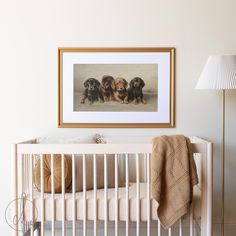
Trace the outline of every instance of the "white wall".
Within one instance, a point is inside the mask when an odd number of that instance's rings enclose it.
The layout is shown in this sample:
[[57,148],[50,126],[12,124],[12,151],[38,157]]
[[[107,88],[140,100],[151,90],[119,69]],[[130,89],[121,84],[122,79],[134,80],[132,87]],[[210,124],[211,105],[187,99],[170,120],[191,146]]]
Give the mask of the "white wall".
[[[194,87],[205,62],[209,54],[230,53],[236,53],[236,33],[235,29],[236,17],[235,11],[236,7],[236,0],[200,0],[196,1],[182,0],[121,0],[117,1],[105,0],[89,0],[85,1],[77,0],[43,0],[39,1],[23,0],[0,1],[0,105],[1,109],[0,120],[0,227],[1,235],[10,235],[11,231],[4,220],[4,211],[7,204],[11,199],[11,177],[10,144],[17,141],[48,134],[61,136],[75,136],[90,135],[97,132],[107,135],[116,135],[133,136],[181,133],[188,135],[198,135],[213,141],[215,145],[214,154],[214,205],[213,212],[215,233],[219,229],[217,224],[220,219],[220,163],[221,119],[220,93],[213,91],[195,91]],[[177,48],[176,93],[176,129],[57,129],[57,47],[69,47],[150,47],[173,46]],[[236,177],[236,161],[235,157],[236,149],[236,134],[235,130],[236,108],[236,92],[232,91],[227,93],[227,123],[226,208],[226,226],[229,231],[228,235],[236,235],[236,207],[235,203],[236,191],[234,181]]]

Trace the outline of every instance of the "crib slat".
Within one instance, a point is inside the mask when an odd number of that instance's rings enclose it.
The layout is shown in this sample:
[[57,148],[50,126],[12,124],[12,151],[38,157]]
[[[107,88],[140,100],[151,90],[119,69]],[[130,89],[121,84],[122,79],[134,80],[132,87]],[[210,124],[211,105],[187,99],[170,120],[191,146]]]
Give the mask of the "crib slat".
[[[23,171],[24,169],[23,178],[24,188],[24,192],[27,194],[28,189],[26,188],[30,185],[28,185],[28,181],[27,176],[29,176],[28,173],[27,162],[28,158],[28,154],[25,154],[24,157],[24,164]],[[24,219],[24,215],[23,213],[23,217]]]
[[142,168],[140,168],[140,181],[143,182],[147,182],[147,157],[145,153],[143,153],[140,157],[141,160],[140,165]]
[[[17,149],[17,145],[14,144],[12,147],[12,155],[14,164],[13,169],[14,167],[13,171],[14,181],[14,199],[18,199],[18,189],[19,191],[18,186],[19,188],[18,179],[18,169],[19,171],[18,160]],[[18,201],[16,201],[15,207],[14,211],[15,210],[14,214],[15,214],[16,219],[18,219]],[[13,235],[18,236],[18,223],[16,223],[15,228],[16,229],[14,233],[16,233]]]
[[24,155],[25,157],[24,153],[21,157],[21,179],[20,177],[21,183],[21,193],[25,192],[24,191]]
[[94,154],[93,157],[93,165],[94,169],[93,170],[94,174],[93,172],[94,176],[94,182],[93,180],[94,184],[94,236],[98,235],[97,234],[97,169],[96,154]]
[[62,154],[61,157],[61,163],[62,177],[61,182],[62,180],[62,236],[65,236],[65,174],[64,170],[65,172],[64,161],[64,154]]
[[161,236],[161,226],[159,218],[158,221],[158,236]]
[[87,223],[87,211],[86,196],[86,163],[85,154],[83,154],[83,236],[86,236],[87,232],[86,221]]
[[44,236],[45,232],[44,231],[44,169],[43,156],[41,153],[40,158],[40,173],[41,181],[40,185],[41,189],[41,235]]
[[72,190],[73,206],[73,227],[72,232],[73,230],[73,236],[76,236],[76,224],[75,226],[76,220],[76,205],[75,190],[75,156],[73,153],[72,158]]
[[137,186],[136,192],[137,190],[136,196],[137,194],[136,199],[136,205],[137,211],[136,228],[136,235],[139,236],[140,222],[140,178],[139,174],[140,176],[139,169],[139,154],[136,154],[136,188]]
[[34,207],[33,192],[33,169],[34,171],[33,166],[33,160],[34,156],[32,154],[29,156],[30,160],[30,166],[29,164],[30,170],[29,169],[30,173],[29,177],[30,185],[30,193],[31,209],[31,222],[32,222],[30,226],[31,226],[31,236],[34,236]]
[[172,229],[170,227],[168,230],[168,236],[171,236],[172,234]]
[[129,158],[128,154],[125,154],[126,171],[126,236],[130,235],[129,234],[129,161],[128,156]]
[[107,204],[107,186],[108,188],[107,179],[107,156],[105,153],[104,158],[104,235],[107,236],[107,231],[108,231],[107,227],[108,219]]
[[179,221],[179,236],[182,236],[183,234],[183,223],[182,225],[183,221],[182,223],[182,217]]
[[[12,145],[12,153],[11,153],[13,160],[14,165],[13,166],[13,174],[12,172],[14,179],[14,199],[18,199],[18,157],[16,149],[17,151],[17,145],[13,144],[15,145]],[[15,216],[18,220],[18,205],[17,200],[15,205],[14,212]],[[16,222],[15,229],[16,229],[14,233],[14,236],[18,236],[18,225]]]
[[27,171],[26,172],[26,176],[25,176],[27,183],[27,193],[30,193],[30,162],[29,164],[30,160],[30,154],[27,154],[26,162],[26,166],[25,167]]
[[[21,196],[21,201],[24,200],[25,195],[25,177],[24,173],[25,169],[24,164],[25,162],[24,158],[25,160],[25,154],[23,154],[22,157],[21,170],[22,168],[21,175],[21,189],[22,187]],[[22,215],[22,212],[20,212],[21,218],[22,216],[21,220],[21,225],[23,232],[25,229],[24,214]],[[24,201],[22,202],[24,205]],[[24,206],[23,207],[24,209]]]
[[146,169],[147,168],[146,172],[147,174],[146,179],[147,177],[147,236],[150,236],[150,226],[151,228],[150,223],[150,154],[146,154],[147,160],[147,165]]
[[[21,193],[20,191],[21,195],[21,198],[25,197],[24,196],[25,184],[24,186],[25,181],[24,176],[24,170],[25,170],[24,166],[24,162],[25,154],[23,154],[21,160]],[[23,215],[23,222],[21,222],[22,231],[23,229],[24,231],[24,225],[25,227],[24,220],[24,213]],[[22,214],[21,211],[20,214]]]
[[52,217],[51,228],[52,226],[51,235],[54,236],[55,234],[55,188],[54,171],[54,155],[51,154],[50,156],[51,158],[51,195],[52,211]]
[[115,156],[115,236],[118,236],[118,157],[116,153]]
[[190,210],[190,236],[193,236],[193,207],[191,203]]

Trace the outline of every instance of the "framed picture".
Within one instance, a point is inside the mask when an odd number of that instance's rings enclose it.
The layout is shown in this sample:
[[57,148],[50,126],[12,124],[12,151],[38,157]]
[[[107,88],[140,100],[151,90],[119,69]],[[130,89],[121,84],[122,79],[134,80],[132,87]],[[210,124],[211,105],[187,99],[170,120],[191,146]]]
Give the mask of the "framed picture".
[[113,128],[117,127],[124,128],[150,128],[155,127],[163,128],[175,126],[175,48],[58,48],[59,59],[59,127],[92,127]]

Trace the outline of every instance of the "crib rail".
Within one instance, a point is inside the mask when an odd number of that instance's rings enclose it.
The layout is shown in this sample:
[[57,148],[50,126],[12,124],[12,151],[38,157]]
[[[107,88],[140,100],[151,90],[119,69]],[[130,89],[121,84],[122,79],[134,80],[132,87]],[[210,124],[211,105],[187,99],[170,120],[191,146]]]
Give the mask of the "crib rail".
[[[158,219],[154,219],[153,214],[153,202],[151,198],[150,168],[151,152],[152,148],[151,144],[91,144],[35,144],[31,142],[14,145],[13,152],[15,167],[15,178],[14,199],[21,198],[22,193],[26,194],[29,205],[30,216],[16,204],[15,209],[17,218],[23,213],[22,224],[18,223],[14,235],[29,235],[33,236],[35,229],[39,231],[41,235],[45,235],[45,223],[50,222],[50,235],[55,236],[55,224],[59,219],[61,223],[61,235],[66,235],[67,222],[71,222],[72,236],[78,235],[76,224],[78,220],[82,221],[83,236],[88,235],[88,220],[92,220],[87,208],[88,201],[87,178],[88,168],[86,158],[87,155],[92,155],[93,169],[92,168],[93,176],[93,235],[97,236],[100,225],[102,219],[105,236],[109,236],[108,227],[110,220],[114,222],[114,236],[123,235],[120,231],[120,226],[125,220],[125,235],[130,235],[130,227],[134,219],[136,223],[136,236],[141,235],[140,226],[145,223],[147,236],[151,236],[151,227],[154,221],[157,221],[156,230],[158,236],[162,236],[163,230]],[[202,200],[201,221],[201,235],[211,236],[211,208],[212,164],[212,144],[199,138],[194,138],[192,144],[193,152],[201,154],[201,172]],[[54,165],[54,154],[61,154],[61,174],[62,172],[60,200],[61,204],[60,214],[55,207],[57,202],[55,190]],[[76,190],[76,158],[78,154],[82,155],[82,199],[83,203],[82,210],[82,219],[78,217],[78,202]],[[108,155],[112,154],[114,159],[114,170],[115,174],[114,193],[114,218],[110,218],[109,212],[111,201],[108,195],[109,191],[108,182],[109,178],[108,173]],[[119,197],[120,191],[119,185],[120,169],[119,160],[124,158],[125,176],[125,218],[123,219],[120,213],[120,208],[122,203]],[[103,216],[101,216],[98,194],[99,193],[97,176],[99,155],[103,156],[104,177],[103,184],[104,188],[103,195]],[[45,154],[49,154],[51,162],[51,193],[45,194],[44,169],[44,162]],[[72,164],[72,173],[71,192],[68,197],[65,186],[65,159],[69,154]],[[135,183],[135,198],[136,218],[132,219],[130,208],[133,203],[130,198],[130,170],[135,169],[136,178]],[[40,162],[40,198],[37,198],[34,186],[34,169],[38,159]],[[140,185],[145,180],[146,191],[145,206],[146,206],[145,217],[141,219],[141,202],[143,205],[143,199],[141,198]],[[191,207],[189,223],[189,235],[194,236],[194,226],[193,211]],[[47,202],[45,195],[50,195],[51,213],[51,218],[48,220],[48,209],[44,207]],[[183,235],[183,218],[178,223],[178,235]],[[73,211],[68,212],[67,207],[71,202]],[[130,166],[130,159],[135,159],[135,165]],[[168,236],[173,236],[173,229],[168,230]],[[141,178],[140,168],[143,168],[144,179]],[[39,209],[35,209],[38,200],[40,201],[40,205]],[[141,159],[143,159],[145,164],[141,165]]]
[[[69,154],[75,154],[81,153],[90,154],[94,153],[99,154],[106,154],[117,153],[121,154],[132,153],[132,154],[139,153],[150,153],[152,149],[152,145],[148,143],[149,144],[139,144],[141,143],[133,144],[98,144],[100,145],[92,144],[33,144],[35,145],[29,144],[24,143],[22,144],[17,145],[17,153],[20,154],[32,153],[41,154],[49,153],[52,154],[64,153]],[[192,148],[194,153],[207,153],[206,144],[202,143],[192,143]]]

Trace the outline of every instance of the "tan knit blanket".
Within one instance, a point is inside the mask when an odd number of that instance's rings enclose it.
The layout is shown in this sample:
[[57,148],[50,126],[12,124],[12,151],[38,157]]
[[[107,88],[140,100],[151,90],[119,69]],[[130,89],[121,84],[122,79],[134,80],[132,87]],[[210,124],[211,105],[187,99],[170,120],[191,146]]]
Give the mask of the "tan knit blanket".
[[153,147],[151,159],[151,181],[152,197],[158,202],[159,206],[157,210],[158,217],[163,227],[167,229],[172,226],[175,222],[188,212],[189,210],[193,195],[193,186],[198,183],[198,180],[195,163],[193,158],[193,154],[191,148],[190,140],[182,135],[176,135],[174,136],[162,136],[153,139]]

